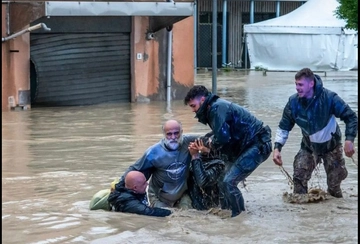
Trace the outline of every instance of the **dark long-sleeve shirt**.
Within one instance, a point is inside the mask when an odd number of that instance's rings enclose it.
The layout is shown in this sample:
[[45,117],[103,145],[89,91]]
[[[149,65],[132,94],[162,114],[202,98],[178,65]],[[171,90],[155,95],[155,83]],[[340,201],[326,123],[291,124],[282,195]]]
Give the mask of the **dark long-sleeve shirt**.
[[115,211],[121,212],[132,213],[143,215],[160,217],[164,217],[169,215],[173,212],[169,211],[171,210],[154,207],[150,207],[146,195],[146,193],[142,194],[138,194],[124,187],[120,187],[111,193],[110,194],[108,200],[111,205]]

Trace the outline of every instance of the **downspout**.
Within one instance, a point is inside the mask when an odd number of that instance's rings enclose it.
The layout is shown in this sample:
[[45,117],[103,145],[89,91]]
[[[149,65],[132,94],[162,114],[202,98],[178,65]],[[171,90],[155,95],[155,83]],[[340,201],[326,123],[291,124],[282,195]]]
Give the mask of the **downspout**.
[[171,77],[172,55],[172,24],[168,31],[168,39],[167,62],[167,102],[170,102],[171,100]]
[[[172,31],[173,25],[171,25],[166,28],[168,32],[168,38],[167,63],[167,102],[169,103],[171,100],[171,78],[172,56]],[[168,0],[168,2],[173,2],[173,0]]]
[[8,37],[10,34],[10,2],[7,3],[6,16],[6,23],[7,29],[6,31]]
[[32,26],[28,28],[22,30],[12,35],[6,37],[2,37],[2,42],[4,42],[17,37],[26,33],[26,32],[30,32],[41,28],[45,31],[50,31],[51,29],[47,27],[44,23],[39,23],[39,24]]
[[227,42],[227,35],[226,37],[227,31],[227,0],[223,0],[223,20],[222,37],[222,66],[225,67],[227,66],[227,60],[226,62],[227,56],[226,49],[227,45],[226,40]]

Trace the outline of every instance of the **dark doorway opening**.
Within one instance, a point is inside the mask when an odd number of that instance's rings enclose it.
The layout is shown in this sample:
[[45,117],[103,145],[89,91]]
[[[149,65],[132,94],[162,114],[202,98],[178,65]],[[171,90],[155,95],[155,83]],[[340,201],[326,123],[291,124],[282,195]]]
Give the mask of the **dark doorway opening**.
[[37,90],[37,74],[34,62],[31,59],[30,61],[30,93],[31,105],[33,105],[34,104],[36,100]]

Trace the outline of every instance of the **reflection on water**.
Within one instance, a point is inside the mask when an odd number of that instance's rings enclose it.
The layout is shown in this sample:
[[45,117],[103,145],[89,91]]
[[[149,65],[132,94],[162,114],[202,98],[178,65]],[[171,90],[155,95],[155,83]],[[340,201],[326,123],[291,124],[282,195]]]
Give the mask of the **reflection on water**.
[[[200,211],[176,211],[173,215],[166,218],[145,217],[138,215],[88,210],[89,202],[93,194],[102,189],[108,188],[113,180],[121,175],[127,167],[140,157],[147,148],[161,138],[161,124],[170,117],[182,121],[185,133],[203,134],[209,131],[208,127],[198,123],[189,109],[180,100],[169,103],[163,102],[153,102],[142,104],[115,104],[80,107],[36,108],[25,112],[2,112],[2,243],[155,243],[237,243],[240,239],[246,243],[324,243],[328,242],[354,243],[358,241],[357,230],[357,167],[350,159],[346,159],[349,175],[343,183],[344,199],[334,199],[330,201],[312,205],[291,205],[283,203],[281,199],[282,193],[290,190],[285,178],[269,158],[247,179],[247,189],[242,189],[245,198],[247,211],[233,219],[220,219]],[[261,72],[238,72],[219,74],[217,79],[218,95],[243,105],[271,127],[274,135],[284,106],[289,96],[295,92],[293,79],[294,73],[269,73],[263,77]],[[336,73],[322,77],[326,87],[337,92],[358,113],[357,72]],[[298,149],[301,135],[298,128],[294,128],[283,151],[284,167],[292,173],[291,162]],[[197,75],[196,84],[203,84],[211,90],[211,72]],[[326,178],[323,171],[311,182],[326,187]],[[340,121],[340,124],[344,132],[344,123]]]

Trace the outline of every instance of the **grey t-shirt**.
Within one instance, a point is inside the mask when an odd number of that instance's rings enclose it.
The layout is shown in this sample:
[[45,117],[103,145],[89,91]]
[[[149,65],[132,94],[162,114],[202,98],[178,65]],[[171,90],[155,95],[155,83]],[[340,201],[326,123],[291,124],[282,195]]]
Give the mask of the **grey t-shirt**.
[[194,141],[199,136],[191,135],[183,135],[183,141],[177,150],[171,150],[166,147],[163,138],[157,143],[147,149],[141,158],[137,160],[134,164],[130,166],[123,176],[122,180],[129,171],[136,170],[144,173],[147,180],[149,180],[149,192],[151,192],[161,200],[169,205],[173,205],[178,200],[179,200],[187,188],[187,180],[191,158],[188,148],[190,142]]

